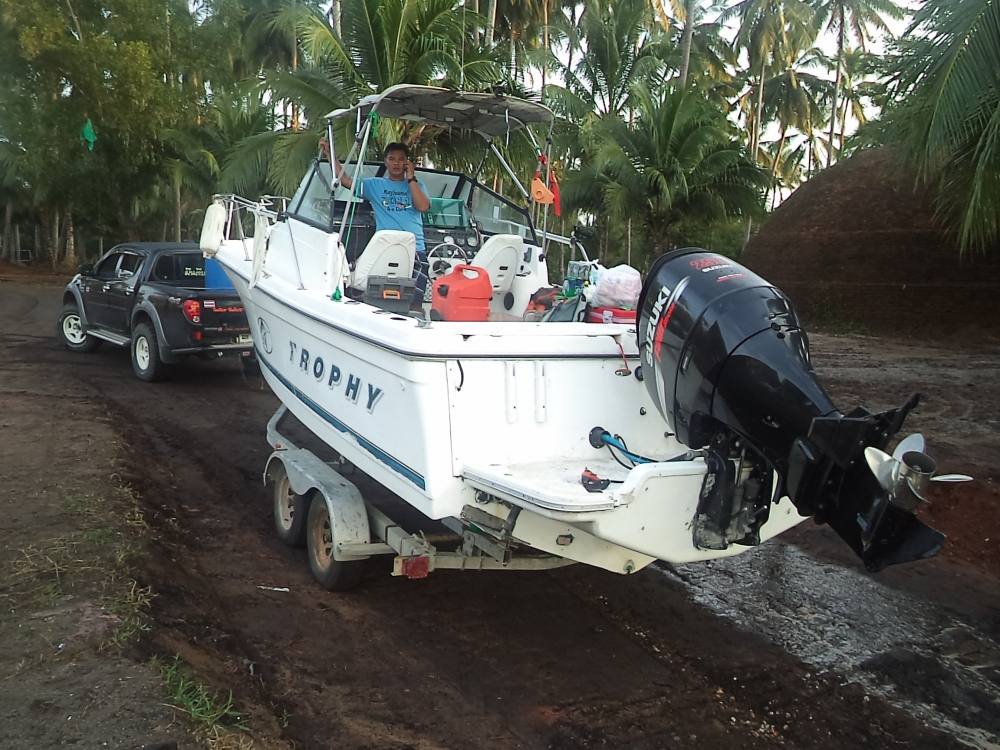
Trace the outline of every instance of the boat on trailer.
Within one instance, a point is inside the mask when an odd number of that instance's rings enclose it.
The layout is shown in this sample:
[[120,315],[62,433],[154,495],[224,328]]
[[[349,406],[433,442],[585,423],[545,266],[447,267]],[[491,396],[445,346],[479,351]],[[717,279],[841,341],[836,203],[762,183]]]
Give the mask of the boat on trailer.
[[[884,451],[917,400],[884,413],[838,412],[819,384],[809,362],[808,342],[790,303],[778,289],[728,258],[699,249],[680,250],[656,260],[644,283],[635,323],[526,320],[532,295],[550,285],[549,267],[555,248],[581,249],[576,241],[550,232],[547,208],[535,208],[497,143],[524,136],[542,157],[549,137],[535,138],[532,127],[551,128],[552,113],[540,104],[502,95],[404,85],[392,87],[328,117],[328,141],[344,120],[357,134],[343,167],[354,178],[351,190],[337,183],[329,162],[317,157],[289,202],[218,196],[206,216],[201,247],[222,264],[245,304],[263,377],[283,404],[267,429],[274,450],[264,474],[275,485],[275,519],[279,534],[290,544],[307,543],[313,573],[330,589],[356,584],[360,561],[374,554],[394,554],[394,573],[418,578],[437,568],[539,569],[578,562],[629,575],[657,560],[683,563],[739,554],[810,517],[830,524],[872,569],[935,554],[944,538],[913,515],[935,470],[919,436],[908,437],[892,456]],[[482,136],[485,156],[498,159],[524,203],[503,196],[473,175],[420,166],[416,171],[431,200],[424,231],[432,280],[470,265],[487,272],[492,290],[487,321],[436,320],[371,304],[370,289],[410,281],[415,252],[414,237],[377,228],[358,186],[384,168],[364,160],[378,122],[387,118]],[[365,500],[337,468],[287,440],[278,428],[286,409],[339,456],[428,517],[442,522],[462,540],[456,550],[439,551],[423,536],[407,534]]]

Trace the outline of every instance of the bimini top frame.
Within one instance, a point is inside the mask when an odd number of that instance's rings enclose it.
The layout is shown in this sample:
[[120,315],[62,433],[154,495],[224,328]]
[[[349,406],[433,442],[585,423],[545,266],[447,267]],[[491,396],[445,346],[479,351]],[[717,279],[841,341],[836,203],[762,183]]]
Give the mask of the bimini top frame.
[[[478,133],[487,143],[487,153],[473,177],[477,178],[491,152],[496,157],[518,191],[529,202],[531,196],[493,141],[497,137],[509,138],[513,132],[522,131],[531,143],[540,164],[545,165],[544,183],[548,184],[551,171],[551,136],[555,117],[550,109],[539,103],[495,93],[462,92],[436,87],[406,84],[400,84],[360,99],[353,107],[335,110],[327,115],[327,137],[332,159],[336,158],[333,126],[335,121],[350,118],[355,120],[355,140],[344,162],[354,162],[352,193],[357,190],[359,176],[373,129],[374,116]],[[549,206],[545,204],[541,232],[543,254],[547,249],[548,241],[569,242],[564,238],[548,233]],[[548,126],[544,148],[532,132],[532,125]],[[344,233],[352,203],[347,203],[340,221],[340,234]],[[329,189],[332,196],[341,181],[336,175]],[[532,232],[536,229],[529,215]]]
[[505,135],[517,130],[538,124],[551,124],[554,118],[551,110],[539,103],[492,93],[459,92],[437,87],[401,84],[360,99],[354,107],[335,110],[327,115],[327,119],[334,120],[349,117],[365,118],[372,111],[383,117],[473,131],[489,138]]

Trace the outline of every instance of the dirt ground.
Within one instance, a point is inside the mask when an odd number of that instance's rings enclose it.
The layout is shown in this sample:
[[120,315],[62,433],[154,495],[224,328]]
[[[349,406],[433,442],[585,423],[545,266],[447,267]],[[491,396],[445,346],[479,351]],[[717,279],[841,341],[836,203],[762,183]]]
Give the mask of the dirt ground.
[[[268,452],[263,428],[278,402],[231,362],[194,362],[163,384],[147,385],[133,378],[126,352],[106,346],[87,356],[62,350],[53,335],[61,287],[0,272],[0,592],[0,748],[214,746],[171,703],[149,658],[179,658],[197,679],[222,695],[231,690],[245,730],[226,736],[230,746],[317,748],[687,748],[997,747],[1000,743],[1000,499],[996,485],[1000,466],[1000,353],[838,336],[813,335],[814,364],[840,406],[893,407],[918,390],[927,397],[906,427],[925,432],[942,471],[970,472],[977,483],[943,490],[927,512],[927,520],[950,535],[943,555],[929,561],[866,575],[829,530],[807,523],[760,549],[720,563],[650,568],[628,578],[578,566],[541,574],[437,573],[422,582],[395,579],[375,560],[358,592],[331,595],[312,584],[302,552],[283,547],[272,531],[270,495],[259,479]],[[361,492],[374,497],[380,488],[359,477]]]

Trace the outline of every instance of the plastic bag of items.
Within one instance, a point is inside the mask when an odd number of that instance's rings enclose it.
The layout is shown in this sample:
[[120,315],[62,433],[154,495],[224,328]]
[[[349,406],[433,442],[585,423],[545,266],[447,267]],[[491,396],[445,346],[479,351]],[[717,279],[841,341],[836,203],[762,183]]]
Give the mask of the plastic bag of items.
[[630,266],[623,264],[606,270],[598,278],[592,304],[596,306],[625,309],[632,309],[636,307],[642,286],[642,279],[638,270]]

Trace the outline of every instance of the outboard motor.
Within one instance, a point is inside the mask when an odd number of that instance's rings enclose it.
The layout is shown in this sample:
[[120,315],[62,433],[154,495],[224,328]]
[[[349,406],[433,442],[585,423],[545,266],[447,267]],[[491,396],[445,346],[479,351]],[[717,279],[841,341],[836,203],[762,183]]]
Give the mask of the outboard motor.
[[[906,451],[906,465],[882,452],[920,398],[916,395],[901,407],[873,415],[860,406],[847,414],[838,411],[816,377],[811,365],[807,337],[788,298],[762,278],[728,258],[699,249],[683,249],[660,257],[651,268],[640,296],[638,334],[644,383],[679,440],[693,449],[703,449],[708,468],[693,525],[694,544],[702,549],[725,549],[730,544],[756,544],[772,503],[788,495],[800,513],[830,525],[858,554],[870,570],[935,555],[945,536],[920,522],[912,513],[917,503],[905,478],[909,465],[925,466],[921,438],[918,451]],[[895,462],[884,469],[869,465],[880,456]]]

